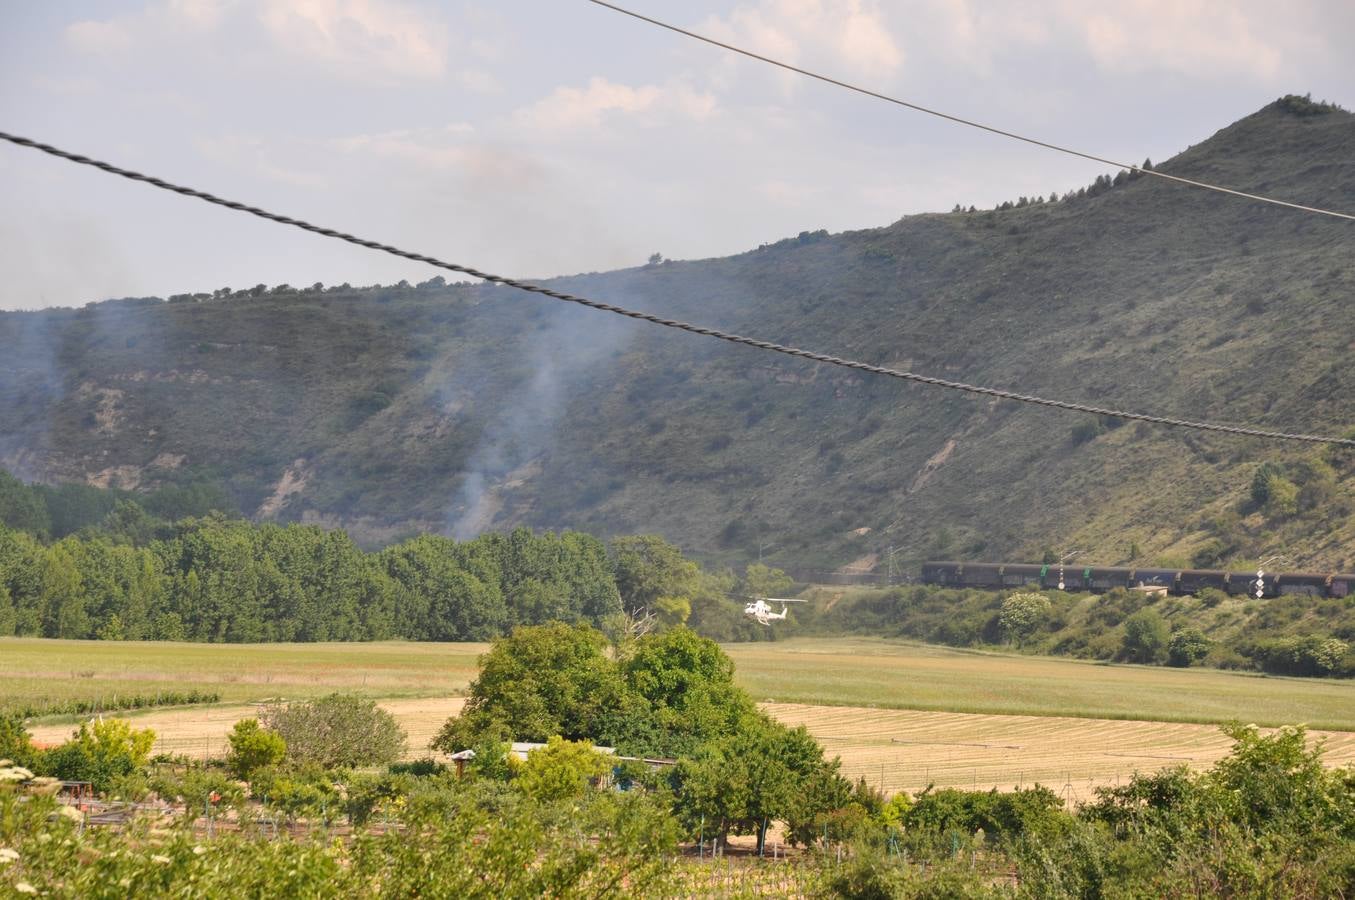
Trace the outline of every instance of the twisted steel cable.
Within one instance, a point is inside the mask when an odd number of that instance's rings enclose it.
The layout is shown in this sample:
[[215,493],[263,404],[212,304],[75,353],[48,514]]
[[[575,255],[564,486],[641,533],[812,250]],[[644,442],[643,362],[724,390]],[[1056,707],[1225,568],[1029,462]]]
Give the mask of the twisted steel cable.
[[732,343],[835,366],[978,395],[1082,413],[1190,429],[1277,440],[1355,446],[1355,439],[1276,431],[1133,412],[1035,396],[1002,389],[964,383],[865,363],[740,335],[635,310],[513,279],[407,250],[248,205],[16,135],[0,131],[0,140],[165,190],[309,232],[475,278],[589,308]]

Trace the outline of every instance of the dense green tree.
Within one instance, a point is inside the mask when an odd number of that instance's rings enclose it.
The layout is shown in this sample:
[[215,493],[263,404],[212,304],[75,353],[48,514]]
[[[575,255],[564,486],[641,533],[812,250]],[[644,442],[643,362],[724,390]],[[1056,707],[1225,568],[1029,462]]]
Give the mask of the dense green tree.
[[46,535],[51,529],[50,515],[41,495],[31,489],[6,471],[0,469],[0,526],[28,532],[37,535]]
[[[217,513],[167,524],[119,492],[49,490],[69,507],[92,506],[86,498],[118,496],[102,523],[45,546],[42,535],[0,525],[0,633],[74,638],[183,639],[216,642],[379,640],[398,636],[418,640],[489,640],[517,625],[559,620],[599,625],[621,614],[621,602],[605,544],[593,537],[575,532],[534,534],[526,528],[460,543],[438,536],[419,536],[369,556],[345,532],[301,525],[253,524]],[[28,502],[37,491],[14,481],[7,488]],[[67,519],[96,516],[67,510]],[[695,569],[678,556],[678,569]]]
[[696,586],[698,568],[696,564],[684,558],[679,548],[654,535],[637,535],[614,538],[609,546],[615,580],[624,609],[629,613],[645,610],[654,611],[661,599],[688,599]]
[[483,739],[545,741],[554,736],[604,743],[636,705],[634,696],[627,690],[617,666],[605,653],[606,638],[589,626],[553,623],[539,626],[521,626],[506,637],[496,639],[490,651],[482,657],[480,670],[461,715],[448,721],[432,745],[448,753],[475,746]]
[[470,549],[460,549],[452,539],[425,535],[387,549],[381,555],[387,573],[396,583],[399,613],[396,626],[402,635],[416,639],[453,641],[485,640],[502,633],[508,623],[509,615],[499,584],[501,576],[493,556]]
[[620,665],[626,687],[643,701],[645,716],[633,715],[618,722],[612,736],[620,748],[639,753],[675,757],[692,753],[701,745],[735,732],[754,716],[755,708],[747,694],[733,683],[733,663],[717,644],[682,626],[640,638]]
[[816,788],[819,781],[839,779],[837,761],[825,761],[822,749],[802,726],[792,730],[760,714],[745,722],[737,732],[704,747],[692,758],[679,761],[675,775],[677,806],[688,828],[693,832],[702,827],[722,841],[732,833],[757,833],[759,853],[763,852],[768,825],[791,818],[810,819],[821,810],[809,808],[806,801],[834,793]]
[[741,584],[741,592],[746,596],[758,598],[782,597],[793,587],[793,579],[780,569],[766,566],[759,563],[747,565]]

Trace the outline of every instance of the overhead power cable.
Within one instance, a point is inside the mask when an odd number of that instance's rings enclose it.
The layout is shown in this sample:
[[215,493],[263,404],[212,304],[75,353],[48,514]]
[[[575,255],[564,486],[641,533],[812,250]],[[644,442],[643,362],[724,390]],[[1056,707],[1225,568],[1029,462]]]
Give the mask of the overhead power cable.
[[596,5],[701,42],[825,83],[961,125],[1087,160],[1202,189],[1288,208],[1342,219],[1355,221],[1355,215],[1242,191],[1118,161],[999,128],[905,100],[763,55],[634,11],[604,0],[587,0]]
[[554,299],[666,327],[768,351],[840,367],[978,395],[1089,414],[1176,427],[1277,440],[1355,446],[1355,439],[1265,430],[1257,428],[1186,420],[1114,409],[1023,394],[1012,391],[964,383],[865,363],[748,337],[630,309],[498,275],[335,230],[231,200],[16,135],[0,132],[1,140],[145,184],[337,240]]

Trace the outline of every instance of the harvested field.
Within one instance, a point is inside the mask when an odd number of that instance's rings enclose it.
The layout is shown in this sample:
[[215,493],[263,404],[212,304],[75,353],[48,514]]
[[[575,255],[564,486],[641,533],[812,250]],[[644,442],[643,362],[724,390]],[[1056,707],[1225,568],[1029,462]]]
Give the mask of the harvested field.
[[[128,717],[137,728],[151,728],[157,733],[153,753],[179,754],[197,759],[223,756],[228,749],[226,738],[237,720],[258,716],[258,706],[251,704],[152,711]],[[394,715],[409,737],[408,759],[429,756],[428,744],[448,718],[459,713],[465,701],[462,697],[384,699],[379,705]],[[48,724],[30,727],[34,740],[43,744],[55,744],[67,739],[74,727],[69,724]]]
[[[1300,721],[1328,730],[1329,762],[1355,762],[1355,682],[1324,679],[1273,678],[1208,670],[1101,665],[1070,660],[963,651],[891,641],[852,638],[795,640],[725,646],[736,664],[736,680],[783,722],[806,725],[832,755],[841,755],[845,773],[894,790],[940,786],[1009,788],[1038,781],[1072,798],[1085,798],[1093,787],[1125,779],[1133,772],[1184,763],[1204,768],[1226,752],[1229,740],[1211,723],[1237,719],[1268,726]],[[458,712],[485,645],[401,643],[224,645],[0,639],[0,697],[107,698],[121,691],[206,689],[220,692],[224,704],[119,714],[157,732],[156,752],[219,756],[235,720],[256,714],[255,702],[272,697],[298,698],[336,690],[357,690],[375,697],[398,718],[410,737],[410,757],[426,755],[428,742],[447,718]],[[34,723],[35,738],[45,743],[61,742],[73,728],[68,718]]]
[[[1231,741],[1215,726],[1180,723],[1155,723],[1079,718],[985,715],[772,703],[762,707],[787,725],[804,724],[825,747],[828,756],[840,755],[844,774],[853,779],[861,777],[891,793],[904,789],[914,794],[927,786],[1006,790],[1039,782],[1071,800],[1088,799],[1094,787],[1122,782],[1136,770],[1147,771],[1183,764],[1203,769],[1227,753]],[[224,755],[227,735],[236,720],[257,714],[254,706],[238,705],[152,712],[135,717],[136,726],[153,728],[157,735],[155,753],[175,753],[197,758]],[[409,758],[431,755],[426,747],[446,719],[462,710],[463,697],[386,700],[380,705],[395,715],[410,737]],[[1313,740],[1326,739],[1329,764],[1355,763],[1355,732],[1312,732]],[[71,725],[47,725],[33,728],[36,741],[57,744],[71,732]]]
[[[1215,726],[1192,724],[1061,717],[986,715],[771,703],[762,708],[789,725],[803,724],[824,745],[827,756],[840,755],[843,773],[854,780],[860,777],[890,793],[905,790],[915,794],[927,786],[1006,790],[1039,782],[1072,801],[1088,799],[1095,787],[1122,783],[1135,771],[1151,771],[1183,764],[1202,770],[1227,754],[1232,741]],[[1313,732],[1310,739],[1326,741],[1328,765],[1355,764],[1355,732]]]

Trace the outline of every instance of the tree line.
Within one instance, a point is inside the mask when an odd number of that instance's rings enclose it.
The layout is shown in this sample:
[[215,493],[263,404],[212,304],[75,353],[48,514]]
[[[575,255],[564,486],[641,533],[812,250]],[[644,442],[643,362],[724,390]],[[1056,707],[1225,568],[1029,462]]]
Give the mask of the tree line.
[[525,529],[461,542],[426,534],[373,553],[364,553],[345,532],[301,525],[255,524],[214,515],[177,522],[168,535],[140,546],[108,533],[76,534],[48,544],[25,532],[0,527],[0,635],[85,639],[238,642],[378,640],[396,638],[437,641],[487,640],[516,625],[555,620],[603,623],[623,611],[607,546],[597,538],[573,532],[537,534]]
[[26,485],[0,470],[0,635],[84,639],[228,642],[357,641],[399,638],[424,641],[479,641],[505,634],[516,626],[554,621],[589,624],[611,633],[627,627],[627,616],[647,619],[654,628],[686,623],[719,640],[740,640],[759,636],[744,619],[733,594],[778,592],[790,584],[782,572],[755,564],[740,579],[731,572],[706,572],[663,539],[653,535],[619,536],[609,542],[578,532],[536,533],[524,528],[460,542],[437,535],[419,535],[374,552],[365,552],[343,531],[298,524],[254,524],[224,512],[221,491],[199,477],[142,496],[79,485]]

